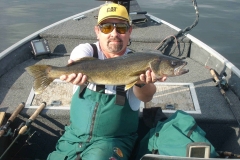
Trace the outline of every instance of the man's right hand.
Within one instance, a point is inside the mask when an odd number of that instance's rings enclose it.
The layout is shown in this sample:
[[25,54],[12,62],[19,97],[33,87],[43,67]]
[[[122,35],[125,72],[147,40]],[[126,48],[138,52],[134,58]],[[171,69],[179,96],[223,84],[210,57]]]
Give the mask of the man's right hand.
[[[83,73],[79,73],[77,74],[73,73],[69,75],[64,75],[60,76],[60,79],[63,81],[69,82],[75,85],[82,85],[86,83],[87,81],[87,76],[82,74]],[[74,61],[69,59],[68,62],[68,64],[70,64],[74,62]]]

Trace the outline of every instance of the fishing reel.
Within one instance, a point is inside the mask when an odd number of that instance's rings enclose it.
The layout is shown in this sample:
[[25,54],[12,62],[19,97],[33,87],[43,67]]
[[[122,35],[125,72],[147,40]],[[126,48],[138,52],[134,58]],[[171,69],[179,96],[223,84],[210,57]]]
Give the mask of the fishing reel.
[[5,125],[0,127],[1,136],[0,137],[3,136],[5,137],[10,136],[13,134],[12,131],[12,130],[9,126],[8,128],[8,124]]
[[32,123],[27,121],[25,124],[24,122],[19,125],[19,127],[14,130],[11,136],[12,140],[14,137],[15,139],[18,134],[21,128],[25,126],[26,125],[28,125],[28,129],[24,133],[23,135],[27,135],[28,137],[25,142],[26,142],[27,145],[32,145],[32,142],[31,144],[30,140],[34,135],[41,136],[39,135],[41,134],[36,131],[31,131],[30,123]]
[[227,74],[224,72],[222,77],[220,79],[220,85],[223,90],[227,91],[229,88],[229,86],[226,79]]
[[14,139],[20,130],[24,125],[25,123],[22,122],[18,127],[19,128],[15,128],[12,134],[11,138]]
[[220,76],[216,71],[215,73],[217,77],[218,77],[219,81],[216,81],[213,77],[213,81],[217,83],[216,87],[217,86],[220,85],[221,88],[225,91],[227,91],[229,88],[229,86],[227,82],[226,77],[227,76],[226,72],[223,72],[222,76]]

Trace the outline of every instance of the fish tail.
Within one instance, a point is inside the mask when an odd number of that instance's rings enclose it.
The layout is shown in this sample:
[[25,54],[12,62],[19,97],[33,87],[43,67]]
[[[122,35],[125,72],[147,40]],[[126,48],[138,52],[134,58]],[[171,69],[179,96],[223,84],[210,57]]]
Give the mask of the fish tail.
[[46,87],[47,89],[47,86],[56,78],[51,78],[48,73],[50,72],[51,68],[51,66],[47,65],[32,65],[34,66],[30,66],[26,68],[26,70],[34,79],[34,83],[33,87],[35,94],[41,94]]

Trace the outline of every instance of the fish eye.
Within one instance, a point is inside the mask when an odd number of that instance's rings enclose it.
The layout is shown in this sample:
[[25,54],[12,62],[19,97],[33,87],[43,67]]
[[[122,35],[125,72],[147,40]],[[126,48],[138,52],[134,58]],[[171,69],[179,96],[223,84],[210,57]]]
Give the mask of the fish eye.
[[177,62],[175,61],[171,61],[171,65],[173,66],[176,66],[177,64]]

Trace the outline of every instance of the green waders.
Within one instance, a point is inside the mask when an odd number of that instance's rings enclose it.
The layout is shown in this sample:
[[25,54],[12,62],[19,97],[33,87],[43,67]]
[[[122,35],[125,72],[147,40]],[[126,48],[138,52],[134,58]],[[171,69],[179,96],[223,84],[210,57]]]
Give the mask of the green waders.
[[98,92],[92,91],[86,88],[82,98],[79,98],[79,87],[73,96],[71,104],[70,115],[70,126],[65,127],[65,131],[64,135],[60,138],[56,146],[56,151],[49,154],[48,159],[54,159],[58,160],[65,159],[98,160],[127,160],[130,156],[135,143],[137,137],[138,117],[138,111],[133,111],[130,106],[126,97],[125,106],[115,105],[116,95],[111,95]]

